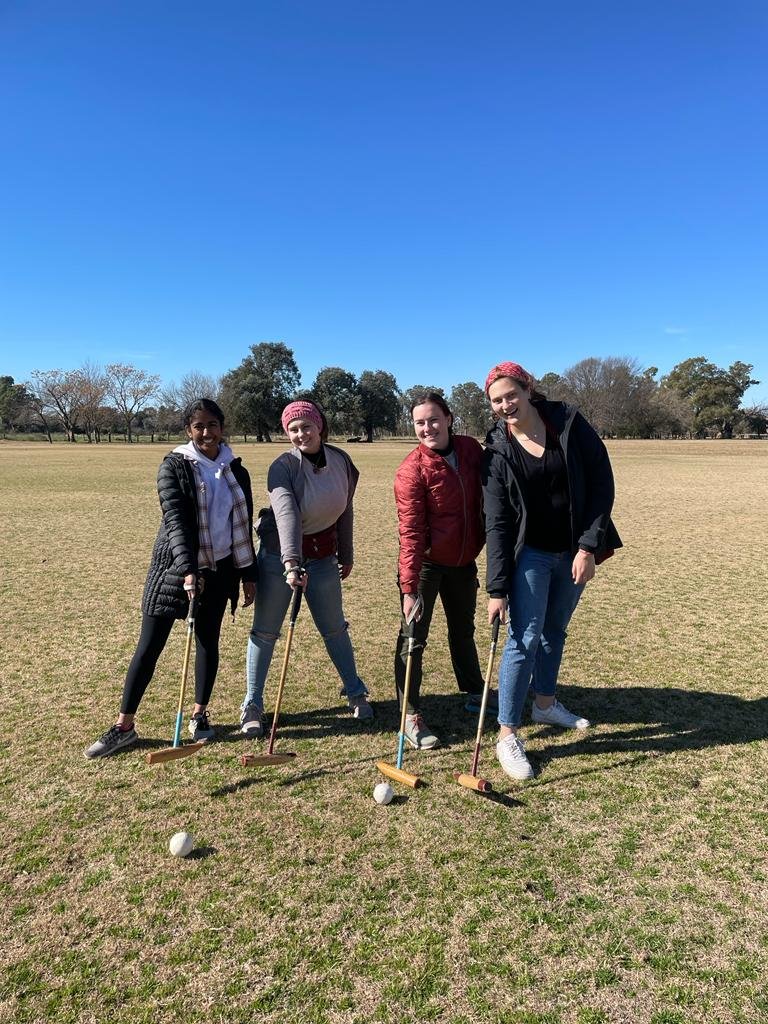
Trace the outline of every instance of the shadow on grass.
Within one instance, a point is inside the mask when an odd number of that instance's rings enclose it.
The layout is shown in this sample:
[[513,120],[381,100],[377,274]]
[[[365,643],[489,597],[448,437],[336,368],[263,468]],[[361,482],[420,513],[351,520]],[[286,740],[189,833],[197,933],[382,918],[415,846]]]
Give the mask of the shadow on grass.
[[222,797],[246,790],[259,783],[272,784],[281,787],[288,787],[330,775],[351,775],[359,772],[361,765],[372,765],[381,758],[375,755],[350,762],[331,764],[305,771],[295,770],[293,762],[289,766],[292,770],[289,776],[280,771],[286,766],[253,766],[252,771],[259,774],[253,774],[212,790],[209,795],[214,798]]
[[218,853],[218,849],[212,846],[202,846],[194,849],[185,859],[190,861],[194,860],[204,860]]
[[[606,690],[575,686],[559,687],[565,703],[590,719],[600,731],[573,732],[573,741],[560,744],[531,758],[539,764],[577,754],[633,753],[639,755],[671,753],[750,743],[768,738],[768,698],[749,700],[730,694],[648,685]],[[563,735],[560,730],[544,727],[534,734],[544,738],[550,735]],[[642,763],[644,758],[639,756],[625,759],[618,764],[626,766]],[[606,731],[606,726],[625,727],[614,732]]]
[[[281,713],[277,735],[290,739],[320,739],[335,735],[348,735],[397,733],[400,725],[400,712],[396,699],[378,700],[371,698],[377,716],[370,722],[360,722],[351,716],[346,704],[291,713]],[[464,710],[465,695],[439,695],[422,695],[422,711],[431,728],[439,735],[443,747],[464,743],[475,736],[477,727],[477,716]],[[496,725],[488,714],[485,728]],[[226,736],[225,742],[237,738],[237,736]]]

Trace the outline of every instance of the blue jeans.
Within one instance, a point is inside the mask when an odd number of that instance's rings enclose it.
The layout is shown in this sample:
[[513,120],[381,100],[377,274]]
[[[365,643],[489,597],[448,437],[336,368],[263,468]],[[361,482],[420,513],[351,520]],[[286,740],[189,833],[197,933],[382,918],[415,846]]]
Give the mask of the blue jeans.
[[521,724],[522,712],[531,682],[535,693],[544,696],[554,696],[567,633],[567,627],[585,585],[574,583],[571,574],[573,557],[570,552],[552,553],[524,546],[518,557],[509,595],[508,620],[508,637],[502,658],[499,675],[499,725],[516,728]]
[[[247,690],[243,706],[249,703],[263,704],[264,687],[276,642],[293,594],[283,575],[283,564],[278,554],[270,554],[261,546],[257,556],[258,575],[253,624],[248,644],[246,664]],[[306,563],[308,577],[305,599],[331,659],[344,685],[347,696],[352,697],[367,693],[366,687],[357,674],[354,655],[342,606],[342,596],[338,562],[335,555],[320,559],[309,559]]]

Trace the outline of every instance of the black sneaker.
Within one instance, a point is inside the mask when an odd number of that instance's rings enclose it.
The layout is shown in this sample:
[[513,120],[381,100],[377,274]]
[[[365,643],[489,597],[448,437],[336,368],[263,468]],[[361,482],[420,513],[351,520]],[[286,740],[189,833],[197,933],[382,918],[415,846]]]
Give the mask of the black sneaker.
[[[482,690],[481,692],[468,694],[465,706],[465,710],[471,713],[478,714],[480,713],[482,701]],[[491,688],[489,691],[486,711],[493,715],[497,714],[499,706],[498,701],[498,690]]]
[[102,736],[84,751],[85,757],[89,759],[94,759],[110,755],[136,742],[139,737],[134,726],[127,730],[123,730],[116,724],[108,729]]
[[209,721],[209,716],[207,710],[194,714],[191,718],[189,724],[189,732],[195,742],[206,741],[210,739],[214,736],[215,732]]

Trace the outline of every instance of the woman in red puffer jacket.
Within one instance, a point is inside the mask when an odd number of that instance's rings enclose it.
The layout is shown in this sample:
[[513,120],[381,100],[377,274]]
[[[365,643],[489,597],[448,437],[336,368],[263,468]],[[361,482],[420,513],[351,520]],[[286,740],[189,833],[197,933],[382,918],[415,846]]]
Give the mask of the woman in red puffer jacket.
[[[440,595],[447,622],[451,660],[459,689],[468,695],[466,710],[479,712],[483,683],[474,637],[474,621],[478,588],[476,559],[485,542],[482,506],[481,468],[484,450],[474,438],[452,434],[453,417],[442,395],[431,391],[416,396],[411,408],[415,432],[420,444],[401,464],[395,476],[395,497],[398,511],[400,544],[398,570],[402,617],[395,658],[395,672],[398,700],[402,702],[408,646],[407,618],[413,614],[414,645],[405,732],[408,743],[418,749],[430,749],[438,745],[438,739],[427,727],[419,711],[423,651],[426,645],[436,598]],[[496,706],[496,693],[490,699]]]

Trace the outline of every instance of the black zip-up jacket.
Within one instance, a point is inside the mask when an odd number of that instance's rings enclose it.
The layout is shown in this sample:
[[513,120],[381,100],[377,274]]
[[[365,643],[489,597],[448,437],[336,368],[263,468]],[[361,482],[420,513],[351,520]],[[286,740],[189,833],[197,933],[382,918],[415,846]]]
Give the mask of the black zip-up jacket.
[[[539,401],[534,404],[549,429],[557,435],[564,454],[569,490],[572,548],[574,554],[578,548],[594,553],[599,563],[623,544],[610,518],[614,498],[614,479],[606,448],[599,436],[575,407],[561,402]],[[512,444],[503,421],[499,421],[488,433],[483,468],[483,485],[487,546],[487,590],[491,596],[508,596],[517,556],[524,543],[527,513],[510,449]]]
[[[183,586],[185,576],[198,573],[197,557],[199,546],[198,508],[196,497],[196,482],[192,466],[182,455],[172,452],[165,457],[158,470],[157,487],[162,513],[162,521],[155,541],[142,599],[142,611],[148,615],[186,618],[189,605]],[[251,537],[253,522],[253,505],[250,478],[238,457],[230,463],[230,468],[246,499]],[[240,580],[253,581],[256,577],[255,557],[251,565],[242,569],[236,569],[231,597],[233,611],[237,603]]]

